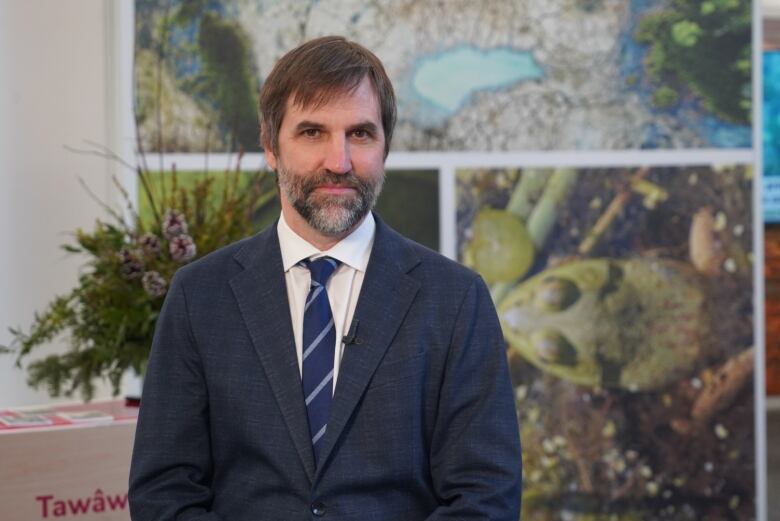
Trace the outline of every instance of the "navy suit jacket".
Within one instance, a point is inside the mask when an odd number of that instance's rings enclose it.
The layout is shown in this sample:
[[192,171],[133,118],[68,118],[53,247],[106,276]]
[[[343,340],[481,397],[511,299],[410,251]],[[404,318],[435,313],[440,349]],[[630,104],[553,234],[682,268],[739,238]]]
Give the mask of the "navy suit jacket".
[[377,218],[376,236],[354,317],[355,342],[345,347],[319,466],[315,467],[293,335],[276,226],[213,253],[179,270],[172,281],[158,324],[146,375],[130,475],[130,510],[134,521],[198,520],[207,521],[290,521],[320,519],[374,521],[471,520],[516,521],[520,515],[521,457],[517,422],[501,330],[487,289],[479,275],[397,234]]

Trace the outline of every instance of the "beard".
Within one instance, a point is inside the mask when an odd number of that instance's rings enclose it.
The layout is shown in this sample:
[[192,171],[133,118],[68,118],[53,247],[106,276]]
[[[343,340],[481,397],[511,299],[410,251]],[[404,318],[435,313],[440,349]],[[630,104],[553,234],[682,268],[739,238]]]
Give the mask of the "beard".
[[[337,237],[343,235],[354,227],[372,210],[381,191],[385,177],[384,170],[364,177],[359,177],[351,172],[344,174],[335,174],[331,172],[311,173],[300,173],[289,170],[279,163],[278,168],[278,179],[280,190],[295,209],[314,230],[328,237]],[[316,188],[323,185],[353,188],[355,192],[344,194],[331,194],[317,193]]]

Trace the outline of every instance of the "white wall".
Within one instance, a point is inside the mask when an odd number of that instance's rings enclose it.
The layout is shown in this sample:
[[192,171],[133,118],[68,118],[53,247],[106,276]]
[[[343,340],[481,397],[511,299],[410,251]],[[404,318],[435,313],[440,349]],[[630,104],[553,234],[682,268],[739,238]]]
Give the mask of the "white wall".
[[761,7],[764,18],[780,18],[780,0],[761,0]]
[[[78,183],[79,176],[104,200],[110,196],[109,174],[114,168],[104,159],[74,154],[64,149],[64,145],[82,146],[85,139],[108,144],[110,135],[109,102],[112,98],[107,73],[110,28],[107,3],[100,0],[83,0],[68,2],[57,0],[0,0],[0,344],[7,344],[11,339],[7,326],[29,326],[35,310],[42,310],[55,295],[67,292],[74,285],[82,259],[64,253],[58,246],[69,240],[68,233],[79,227],[90,228],[95,219],[103,214]],[[51,402],[45,390],[35,392],[25,384],[25,372],[15,369],[11,355],[0,355],[0,407]],[[100,387],[97,398],[109,396],[108,387]],[[63,350],[62,342],[51,350]]]

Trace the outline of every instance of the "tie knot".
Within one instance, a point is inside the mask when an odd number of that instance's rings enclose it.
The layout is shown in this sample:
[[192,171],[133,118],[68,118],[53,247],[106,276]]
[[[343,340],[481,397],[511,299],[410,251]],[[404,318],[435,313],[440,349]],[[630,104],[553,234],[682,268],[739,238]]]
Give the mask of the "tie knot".
[[303,261],[304,266],[308,268],[311,274],[312,285],[315,284],[325,286],[328,280],[338,266],[340,262],[330,257],[322,257],[314,260],[308,259]]

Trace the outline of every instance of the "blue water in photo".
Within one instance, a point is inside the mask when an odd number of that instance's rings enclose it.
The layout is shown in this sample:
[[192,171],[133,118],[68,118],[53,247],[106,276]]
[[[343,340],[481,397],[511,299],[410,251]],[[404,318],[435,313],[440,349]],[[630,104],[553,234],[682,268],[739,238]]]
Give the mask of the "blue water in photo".
[[[647,76],[643,65],[649,48],[636,42],[634,35],[643,16],[668,8],[667,2],[660,0],[631,0],[629,14],[625,30],[621,33],[620,40],[621,49],[620,72],[624,82],[631,76],[639,79],[630,86],[625,86],[626,91],[638,93],[648,109],[655,114],[670,114],[683,126],[688,128],[705,141],[705,147],[728,148],[750,148],[752,141],[752,130],[750,125],[731,123],[707,112],[701,105],[701,101],[688,92],[684,92],[678,104],[673,107],[661,109],[653,106],[652,97],[657,87]],[[640,148],[664,148],[667,144],[668,137],[653,124],[645,129],[644,142]]]
[[780,176],[780,51],[769,51],[764,53],[763,60],[763,94],[764,98],[763,109],[763,122],[764,176]]
[[763,53],[763,127],[762,131],[763,151],[763,201],[764,221],[769,222],[780,222],[780,51],[768,51]]
[[424,100],[451,115],[458,111],[473,94],[481,90],[503,88],[524,80],[538,79],[544,76],[544,71],[535,61],[531,52],[511,49],[506,47],[484,50],[469,46],[462,46],[444,51],[436,55],[423,58],[419,61],[412,78],[412,85],[416,94]]

